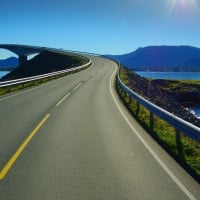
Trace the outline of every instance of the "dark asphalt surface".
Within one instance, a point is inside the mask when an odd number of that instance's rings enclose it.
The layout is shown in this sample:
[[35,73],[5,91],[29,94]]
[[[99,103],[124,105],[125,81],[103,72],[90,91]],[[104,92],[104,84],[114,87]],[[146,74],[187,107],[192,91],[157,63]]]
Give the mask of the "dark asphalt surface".
[[[48,113],[50,115],[28,144],[0,183],[0,200],[37,200],[58,200],[62,199],[85,200],[124,200],[128,199],[143,200],[177,200],[200,199],[200,186],[164,152],[145,132],[134,120],[119,101],[114,90],[110,85],[113,81],[113,73],[116,68],[116,63],[100,58],[92,58],[93,64],[90,68],[80,72],[48,83],[24,92],[0,99],[0,172],[22,143]],[[163,161],[156,161],[156,156]]]

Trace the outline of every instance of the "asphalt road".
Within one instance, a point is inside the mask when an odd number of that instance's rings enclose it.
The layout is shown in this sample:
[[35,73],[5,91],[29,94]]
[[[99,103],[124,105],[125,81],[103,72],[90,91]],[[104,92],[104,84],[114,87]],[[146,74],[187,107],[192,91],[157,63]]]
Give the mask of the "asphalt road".
[[119,101],[113,86],[114,76],[116,69],[116,64],[105,59],[92,57],[93,64],[90,68],[75,74],[49,82],[38,87],[0,98],[0,200],[46,200],[58,200],[62,199],[79,200],[124,200],[128,199],[143,200],[177,200],[200,199],[200,186],[162,150],[134,120]]

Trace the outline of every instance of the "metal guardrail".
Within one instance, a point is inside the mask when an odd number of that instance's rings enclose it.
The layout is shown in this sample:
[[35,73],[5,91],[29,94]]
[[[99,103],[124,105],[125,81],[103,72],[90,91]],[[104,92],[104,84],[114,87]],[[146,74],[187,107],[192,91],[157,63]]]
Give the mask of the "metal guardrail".
[[162,119],[167,122],[171,125],[177,130],[195,140],[198,142],[200,142],[200,128],[178,117],[174,115],[145,99],[144,98],[133,91],[124,84],[120,78],[120,63],[118,63],[119,68],[118,71],[117,76],[117,80],[119,84],[123,90],[125,92],[130,96],[136,100],[137,102],[145,107],[152,113],[158,116]]
[[71,68],[64,70],[54,72],[41,75],[35,76],[24,78],[12,80],[8,81],[0,82],[0,88],[8,87],[20,84],[28,83],[29,82],[42,79],[47,78],[49,78],[57,75],[61,75],[65,73],[75,71],[86,67],[90,65],[93,62],[89,59],[88,58],[88,63],[85,64],[77,67]]
[[[176,129],[197,141],[200,142],[200,128],[174,115],[145,99],[133,91],[124,84],[120,78],[119,70],[120,68],[120,64],[118,61],[108,58],[109,59],[115,61],[118,65],[119,69],[118,70],[117,76],[117,80],[122,89],[130,96],[135,99],[138,103],[143,105],[145,107],[152,113],[158,116],[165,121],[172,125]],[[51,73],[35,76],[19,79],[12,80],[10,81],[0,82],[0,88],[13,86],[14,85],[26,83],[37,80],[45,78],[49,78],[54,76],[63,74],[69,72],[81,69],[88,66],[92,63],[90,59],[88,59],[88,63],[85,64],[78,67],[73,68],[59,71]],[[64,53],[68,53],[76,55],[79,53],[86,54],[85,52],[69,51],[54,49],[50,49],[57,52]],[[78,56],[86,58],[85,57],[81,55]],[[101,56],[104,57],[106,56]]]

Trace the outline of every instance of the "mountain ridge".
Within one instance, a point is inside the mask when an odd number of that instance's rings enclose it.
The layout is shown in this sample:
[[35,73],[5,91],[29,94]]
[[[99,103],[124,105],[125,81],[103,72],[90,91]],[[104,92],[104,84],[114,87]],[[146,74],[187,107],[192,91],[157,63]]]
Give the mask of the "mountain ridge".
[[155,69],[166,70],[180,70],[186,71],[195,70],[200,71],[200,48],[189,46],[184,45],[180,46],[167,46],[163,45],[161,46],[153,46],[141,47],[132,52],[126,54],[120,55],[108,55],[108,57],[110,57],[119,61],[124,65],[129,68],[134,70],[151,70]]
[[0,60],[0,70],[4,70],[16,68],[18,65],[18,59],[15,57],[11,57],[4,59]]

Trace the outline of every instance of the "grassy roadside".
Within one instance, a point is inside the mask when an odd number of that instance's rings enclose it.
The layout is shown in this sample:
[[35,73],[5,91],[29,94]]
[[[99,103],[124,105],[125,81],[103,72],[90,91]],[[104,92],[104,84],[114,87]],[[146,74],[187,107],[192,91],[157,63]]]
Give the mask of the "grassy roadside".
[[[85,57],[82,57],[78,55],[72,55],[70,54],[51,51],[44,51],[39,54],[30,60],[29,60],[16,68],[12,71],[3,77],[2,77],[0,81],[7,81],[40,75],[69,69],[87,64],[89,60]],[[82,70],[90,66],[90,65],[83,68],[72,71],[59,74],[49,77],[42,78],[37,80],[21,83],[11,86],[4,87],[0,87],[0,95],[4,95],[8,93],[14,92],[27,88],[36,86],[48,81],[72,74]]]
[[51,76],[53,77],[43,78],[38,80],[32,81],[25,83],[19,84],[12,86],[5,87],[1,88],[0,86],[0,96],[3,95],[5,95],[9,93],[16,92],[22,90],[26,88],[34,87],[42,84],[52,80],[60,78],[66,76],[76,73],[85,69],[89,67],[91,65],[88,65],[88,66],[74,71],[68,72],[62,74]]
[[[144,106],[140,105],[133,99],[124,92],[120,87],[118,83],[116,83],[117,90],[120,97],[131,113],[136,119],[147,131],[171,156],[185,168],[199,183],[200,181],[200,143],[194,141],[183,134],[176,130],[170,125],[166,122],[161,119],[157,116],[151,114]],[[129,74],[128,70],[121,68],[120,75],[123,82],[127,85],[133,90],[135,89],[130,86]]]

